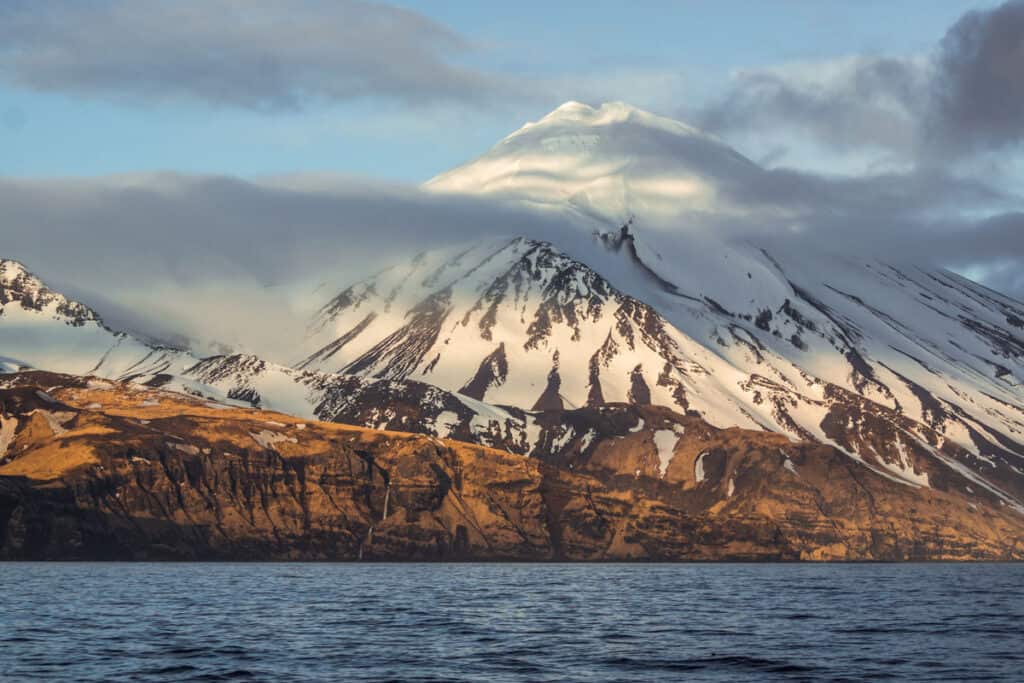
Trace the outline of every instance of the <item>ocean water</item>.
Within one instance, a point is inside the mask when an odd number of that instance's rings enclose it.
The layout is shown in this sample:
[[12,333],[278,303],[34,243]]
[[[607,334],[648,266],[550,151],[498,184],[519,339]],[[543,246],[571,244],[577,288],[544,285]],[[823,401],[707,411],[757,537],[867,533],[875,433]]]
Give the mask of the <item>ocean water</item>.
[[634,565],[498,564],[59,564],[0,564],[0,679],[7,681],[564,681],[911,680],[1024,680],[1024,564],[805,565],[727,564]]

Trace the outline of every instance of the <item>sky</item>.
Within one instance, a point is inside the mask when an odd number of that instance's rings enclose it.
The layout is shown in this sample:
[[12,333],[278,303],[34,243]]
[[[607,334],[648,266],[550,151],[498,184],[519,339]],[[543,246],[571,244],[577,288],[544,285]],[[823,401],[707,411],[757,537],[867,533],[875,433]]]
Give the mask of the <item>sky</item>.
[[[139,18],[151,1],[5,0],[0,19],[8,28],[8,48],[0,52],[0,174],[12,176],[80,176],[160,170],[248,176],[316,171],[418,183],[480,154],[510,132],[570,99],[594,103],[618,99],[658,113],[685,118],[729,86],[737,71],[787,63],[824,61],[855,55],[922,55],[928,53],[956,19],[970,9],[991,7],[995,2],[904,0],[900,2],[801,1],[551,2],[480,3],[437,0],[393,3],[429,25],[409,28],[411,39],[434,28],[445,42],[422,47],[447,64],[479,76],[481,82],[417,93],[383,73],[376,83],[331,95],[315,81],[331,77],[309,71],[356,59],[332,52],[331,41],[347,41],[347,11],[324,11],[356,3],[255,1],[182,2],[179,7],[194,6],[192,23],[170,14],[167,23]],[[259,51],[278,56],[311,91],[292,104],[217,96],[212,71],[245,83],[262,78]],[[262,8],[268,23],[293,12],[301,17],[249,33],[238,28],[239,16]],[[298,50],[319,17],[327,17],[340,27],[325,34],[323,50]],[[187,63],[189,37],[196,34],[203,50],[214,51],[222,40],[227,54]],[[382,67],[404,69],[411,54],[380,55]],[[193,28],[205,20],[221,33]],[[45,59],[67,61],[47,72]],[[117,22],[106,21],[103,8],[122,18]],[[366,49],[390,50],[387,39]],[[421,77],[428,84],[440,74],[430,71]],[[97,32],[94,42],[81,38],[84,31]],[[276,33],[284,45],[266,39]]]
[[520,229],[526,222],[546,231],[545,219],[476,199],[427,196],[418,185],[479,155],[528,121],[536,121],[565,101],[622,101],[702,128],[758,164],[765,172],[729,181],[730,192],[752,219],[716,228],[746,238],[777,227],[768,217],[803,226],[798,239],[842,251],[858,248],[957,270],[1020,299],[1024,298],[1024,0],[774,0],[483,3],[435,0],[3,0],[0,4],[0,257],[19,259],[47,279],[99,308],[109,319],[130,308],[173,326],[191,309],[192,321],[236,323],[228,308],[260,311],[287,306],[284,284],[325,271],[339,281],[382,260],[380,252]]

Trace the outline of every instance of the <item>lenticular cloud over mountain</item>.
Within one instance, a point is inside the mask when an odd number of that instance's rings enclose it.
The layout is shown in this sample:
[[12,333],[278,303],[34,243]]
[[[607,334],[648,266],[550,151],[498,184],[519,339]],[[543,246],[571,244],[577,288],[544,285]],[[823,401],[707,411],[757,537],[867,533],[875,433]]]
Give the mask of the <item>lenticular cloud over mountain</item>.
[[604,222],[624,222],[637,213],[652,219],[669,217],[685,212],[728,210],[720,189],[735,183],[747,183],[760,169],[720,141],[685,124],[645,112],[622,102],[608,103],[596,109],[578,102],[567,102],[536,123],[530,123],[501,141],[497,146],[477,160],[436,177],[425,185],[431,191],[477,194],[503,198],[514,198],[545,207],[570,208],[580,214]]

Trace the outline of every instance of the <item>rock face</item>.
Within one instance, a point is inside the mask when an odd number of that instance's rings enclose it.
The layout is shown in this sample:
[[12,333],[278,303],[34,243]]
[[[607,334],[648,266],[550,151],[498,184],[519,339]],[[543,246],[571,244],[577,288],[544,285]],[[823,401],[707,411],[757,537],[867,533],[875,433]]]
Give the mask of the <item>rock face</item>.
[[7,559],[444,559],[587,560],[610,559],[1024,559],[1024,513],[996,494],[951,476],[929,489],[913,487],[861,465],[834,448],[755,431],[714,428],[698,417],[651,406],[620,405],[543,415],[544,420],[573,423],[572,437],[549,443],[546,456],[530,458],[480,446],[426,436],[306,421],[284,415],[230,406],[133,384],[33,372],[6,376],[0,395],[0,557]]

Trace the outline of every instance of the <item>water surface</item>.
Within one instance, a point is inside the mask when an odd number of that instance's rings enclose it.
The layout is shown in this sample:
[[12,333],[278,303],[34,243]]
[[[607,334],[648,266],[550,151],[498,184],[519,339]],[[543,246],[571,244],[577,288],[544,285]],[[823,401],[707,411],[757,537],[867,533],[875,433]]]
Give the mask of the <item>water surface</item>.
[[1024,675],[1024,564],[761,565],[295,564],[45,564],[0,564],[0,680],[102,681],[497,681],[814,680],[1021,680]]

